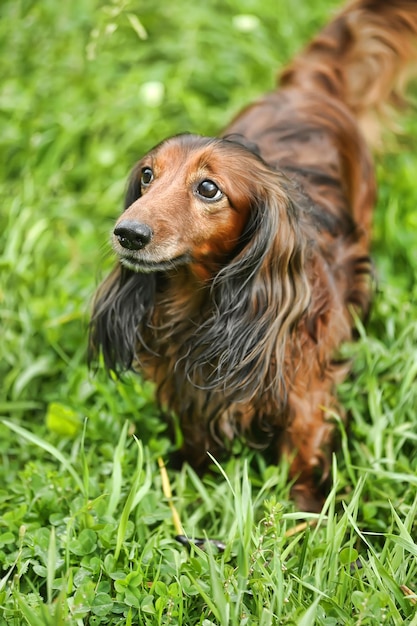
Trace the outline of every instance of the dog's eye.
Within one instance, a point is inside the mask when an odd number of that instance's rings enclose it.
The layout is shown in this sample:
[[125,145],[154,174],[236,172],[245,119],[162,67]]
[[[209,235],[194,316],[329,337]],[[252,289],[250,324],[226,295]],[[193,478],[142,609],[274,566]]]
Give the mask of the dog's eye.
[[198,195],[207,200],[219,200],[223,195],[221,191],[217,185],[213,181],[206,179],[199,183],[196,189]]
[[142,168],[140,181],[141,187],[145,188],[149,186],[153,180],[154,177],[152,169],[148,167],[143,167],[145,168]]

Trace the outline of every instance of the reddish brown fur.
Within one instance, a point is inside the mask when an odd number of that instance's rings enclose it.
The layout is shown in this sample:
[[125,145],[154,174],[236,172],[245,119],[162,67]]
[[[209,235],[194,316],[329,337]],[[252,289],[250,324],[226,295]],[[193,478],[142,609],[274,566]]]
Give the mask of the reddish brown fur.
[[[301,508],[317,510],[321,505],[320,482],[328,475],[333,426],[329,417],[334,410],[343,416],[335,395],[335,386],[348,374],[348,365],[337,360],[338,347],[352,336],[352,309],[364,317],[370,302],[369,242],[375,189],[372,161],[359,125],[383,103],[398,102],[397,84],[412,60],[416,60],[417,4],[408,0],[354,0],[282,74],[282,87],[245,109],[217,140],[188,134],[166,140],[143,158],[133,171],[125,208],[116,225],[113,243],[120,262],[98,290],[91,330],[92,351],[102,349],[108,369],[135,367],[156,383],[158,400],[163,409],[176,412],[184,435],[183,457],[199,468],[207,462],[207,450],[216,455],[236,436],[244,437],[249,444],[272,449],[277,459],[282,452],[292,458],[291,477],[296,481],[292,492]],[[221,193],[214,201],[200,195],[202,181],[213,181]],[[154,173],[150,182],[143,178],[143,171]]]

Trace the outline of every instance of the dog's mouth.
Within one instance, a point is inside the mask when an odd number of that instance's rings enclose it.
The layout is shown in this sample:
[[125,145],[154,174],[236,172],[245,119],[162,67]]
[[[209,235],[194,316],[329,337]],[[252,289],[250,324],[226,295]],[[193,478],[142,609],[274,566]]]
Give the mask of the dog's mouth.
[[170,259],[154,261],[137,257],[133,255],[120,255],[119,258],[122,265],[131,270],[137,273],[151,273],[161,271],[167,271],[174,270],[180,266],[190,263],[190,258],[188,254],[183,254]]

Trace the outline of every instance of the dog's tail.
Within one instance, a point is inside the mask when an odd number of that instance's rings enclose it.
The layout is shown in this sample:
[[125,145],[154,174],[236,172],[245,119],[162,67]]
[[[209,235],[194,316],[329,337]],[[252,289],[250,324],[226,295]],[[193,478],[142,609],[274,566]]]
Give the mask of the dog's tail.
[[280,81],[283,86],[302,86],[304,90],[310,88],[315,91],[323,91],[343,101],[355,115],[367,139],[374,145],[379,140],[379,125],[392,119],[391,111],[405,106],[404,91],[410,79],[417,75],[417,0],[353,0],[321,32],[308,46],[283,72]]

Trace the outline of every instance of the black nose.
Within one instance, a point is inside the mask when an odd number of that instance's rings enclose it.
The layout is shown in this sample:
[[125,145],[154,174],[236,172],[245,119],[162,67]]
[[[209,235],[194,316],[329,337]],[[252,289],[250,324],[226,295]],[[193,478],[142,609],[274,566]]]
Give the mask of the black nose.
[[122,220],[116,227],[114,230],[114,234],[117,238],[121,246],[130,250],[139,250],[148,245],[152,238],[153,234],[151,227],[144,223],[137,222],[132,220]]

